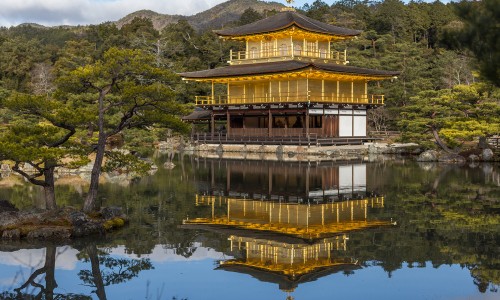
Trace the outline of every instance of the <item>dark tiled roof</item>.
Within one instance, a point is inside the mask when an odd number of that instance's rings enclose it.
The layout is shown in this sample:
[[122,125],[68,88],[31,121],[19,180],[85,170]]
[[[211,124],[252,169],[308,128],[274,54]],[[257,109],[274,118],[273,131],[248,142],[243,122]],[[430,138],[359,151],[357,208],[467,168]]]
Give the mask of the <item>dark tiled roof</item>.
[[193,112],[186,116],[183,116],[181,119],[185,121],[207,120],[210,120],[211,115],[210,111],[207,111],[197,107]]
[[289,291],[293,290],[303,283],[311,282],[325,276],[340,272],[346,272],[361,269],[360,265],[354,264],[339,264],[315,269],[308,273],[293,277],[277,271],[268,271],[247,265],[243,263],[236,264],[222,264],[217,267],[216,270],[222,270],[250,275],[255,278],[263,282],[266,282],[278,284],[281,290]]
[[287,11],[285,12],[281,12],[265,19],[238,27],[214,31],[215,33],[221,36],[241,36],[273,32],[287,28],[294,25],[305,30],[329,35],[352,36],[360,35],[361,31],[335,26],[318,21],[292,11]]
[[318,63],[291,60],[289,61],[271,62],[250,64],[234,65],[213,69],[191,72],[180,73],[179,75],[185,78],[190,79],[215,78],[229,77],[246,76],[279,73],[283,73],[297,71],[308,68],[312,68],[317,70],[321,70],[334,73],[358,75],[364,75],[386,77],[390,77],[399,75],[399,72],[362,68],[343,65],[338,64]]

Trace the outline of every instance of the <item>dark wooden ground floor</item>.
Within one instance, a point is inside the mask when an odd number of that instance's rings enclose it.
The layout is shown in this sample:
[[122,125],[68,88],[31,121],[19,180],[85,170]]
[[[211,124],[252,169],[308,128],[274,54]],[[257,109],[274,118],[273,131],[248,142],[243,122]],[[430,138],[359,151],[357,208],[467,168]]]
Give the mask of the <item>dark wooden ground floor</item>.
[[303,105],[302,107],[270,107],[262,108],[228,107],[199,111],[196,116],[203,116],[184,119],[197,125],[193,127],[192,140],[201,143],[252,144],[315,145],[347,145],[359,144],[375,140],[367,136],[367,107],[310,106]]

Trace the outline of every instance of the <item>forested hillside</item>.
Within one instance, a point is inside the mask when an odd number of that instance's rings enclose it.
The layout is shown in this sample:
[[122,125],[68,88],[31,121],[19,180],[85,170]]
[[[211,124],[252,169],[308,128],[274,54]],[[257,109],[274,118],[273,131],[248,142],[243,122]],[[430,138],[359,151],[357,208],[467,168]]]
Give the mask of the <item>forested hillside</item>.
[[[340,26],[363,30],[363,34],[352,42],[334,45],[340,50],[347,49],[349,65],[380,69],[402,71],[397,80],[384,82],[370,87],[372,94],[386,94],[386,106],[373,111],[370,124],[373,129],[402,131],[401,140],[418,142],[430,148],[439,146],[449,151],[459,151],[472,146],[478,138],[498,134],[500,130],[500,92],[498,34],[500,14],[499,0],[490,0],[444,4],[438,1],[432,3],[418,2],[405,3],[397,0],[372,1],[342,0],[329,5],[320,0],[296,9],[300,12],[318,20]],[[0,29],[0,97],[2,101],[2,123],[7,124],[15,121],[19,116],[3,104],[5,99],[15,92],[52,98],[65,97],[61,90],[66,82],[62,78],[71,71],[100,61],[110,48],[143,50],[154,57],[154,64],[172,74],[164,83],[172,92],[169,96],[177,102],[190,107],[195,95],[208,93],[208,86],[195,83],[184,84],[174,73],[226,66],[230,49],[243,50],[244,44],[219,40],[212,30],[249,23],[278,12],[279,4],[248,0],[232,0],[208,11],[190,17],[172,16],[168,20],[153,12],[139,12],[119,21],[88,26],[68,27],[46,27],[27,24],[15,27]],[[140,128],[129,131],[125,141],[132,145],[160,138],[164,131],[139,133]]]
[[160,31],[170,24],[175,23],[184,18],[194,29],[199,30],[216,29],[222,27],[228,23],[238,21],[241,16],[246,9],[251,8],[257,12],[265,15],[267,11],[280,10],[284,5],[274,2],[265,2],[257,0],[229,0],[210,9],[190,16],[170,15],[161,14],[150,11],[139,11],[128,15],[116,22],[118,28],[129,23],[136,17],[145,18],[152,20],[154,28]]

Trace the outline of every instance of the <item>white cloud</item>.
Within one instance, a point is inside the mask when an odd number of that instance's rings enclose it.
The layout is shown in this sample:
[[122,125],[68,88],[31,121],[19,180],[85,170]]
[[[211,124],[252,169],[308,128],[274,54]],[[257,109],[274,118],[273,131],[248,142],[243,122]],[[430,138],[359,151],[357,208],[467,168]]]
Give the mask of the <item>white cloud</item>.
[[[0,265],[21,266],[19,267],[33,269],[42,267],[45,263],[45,248],[40,249],[23,249],[11,252],[0,252]],[[58,247],[56,253],[56,261],[55,265],[56,269],[69,270],[74,270],[78,261],[77,257],[78,251],[68,246],[63,247]]]
[[[191,257],[187,258],[175,253],[174,249],[166,249],[161,245],[156,245],[153,249],[151,254],[146,254],[139,256],[142,258],[148,258],[152,261],[158,263],[164,262],[185,261],[195,261],[207,259],[212,259],[217,260],[222,258],[227,259],[232,257],[224,256],[223,253],[215,251],[214,249],[204,247],[199,243],[194,243],[193,246],[197,248]],[[135,254],[126,254],[124,246],[118,246],[110,250],[110,254],[131,258],[140,258]]]
[[[140,10],[150,10],[164,14],[176,14],[188,16],[201,12],[229,0],[0,0],[0,26],[14,26],[23,23],[36,23],[47,26],[62,25],[76,25],[99,24],[108,21],[116,21],[130,13]],[[300,7],[307,3],[312,4],[315,0],[296,0],[292,5],[296,7]],[[268,2],[272,1],[286,4],[285,0],[262,0]],[[326,3],[330,4],[334,1],[325,1]],[[423,0],[431,3],[434,0]],[[446,3],[451,0],[441,0]]]
[[224,1],[225,0],[184,0],[180,1],[170,0],[99,0],[25,0],[21,1],[17,0],[2,0],[0,3],[0,26],[11,26],[23,23],[36,23],[49,26],[56,25],[74,25],[97,24],[108,21],[115,21],[133,12],[146,9],[165,14],[172,14],[191,15],[205,10]]

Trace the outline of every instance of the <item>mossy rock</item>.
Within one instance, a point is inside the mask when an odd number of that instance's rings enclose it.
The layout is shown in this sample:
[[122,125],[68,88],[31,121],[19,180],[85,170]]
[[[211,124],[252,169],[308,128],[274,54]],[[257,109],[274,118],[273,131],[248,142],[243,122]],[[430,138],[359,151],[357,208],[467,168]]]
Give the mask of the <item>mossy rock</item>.
[[113,218],[104,222],[103,225],[103,226],[106,231],[122,227],[126,224],[126,221],[122,218],[118,217],[114,217],[116,218]]

